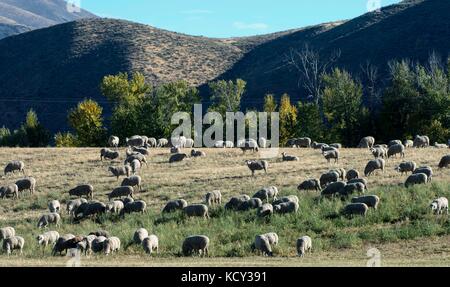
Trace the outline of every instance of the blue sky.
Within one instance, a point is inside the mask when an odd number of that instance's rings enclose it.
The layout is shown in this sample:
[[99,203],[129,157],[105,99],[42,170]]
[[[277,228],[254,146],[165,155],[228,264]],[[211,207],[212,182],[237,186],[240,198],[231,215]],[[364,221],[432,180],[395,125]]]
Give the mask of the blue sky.
[[211,37],[235,37],[269,33],[332,21],[354,18],[367,12],[369,7],[373,7],[377,5],[385,6],[401,2],[397,0],[254,0],[68,0],[80,3],[81,7],[103,17],[125,19],[154,26],[160,28],[192,35],[199,35]]

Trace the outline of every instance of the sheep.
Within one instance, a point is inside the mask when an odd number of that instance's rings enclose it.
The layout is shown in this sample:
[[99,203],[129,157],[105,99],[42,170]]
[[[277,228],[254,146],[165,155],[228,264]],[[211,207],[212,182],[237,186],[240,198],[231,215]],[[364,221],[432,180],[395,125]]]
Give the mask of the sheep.
[[60,236],[58,232],[56,231],[49,231],[47,232],[37,236],[36,238],[38,245],[39,245],[45,250],[46,247],[51,244],[55,244],[57,240],[58,240]]
[[70,190],[69,191],[69,195],[72,196],[76,196],[80,198],[84,196],[91,199],[91,200],[93,199],[93,195],[94,189],[92,185],[80,185]]
[[71,200],[67,202],[66,209],[68,214],[73,216],[75,211],[81,204],[86,203],[87,203],[87,200],[82,198],[79,199]]
[[184,148],[186,145],[187,138],[184,136],[179,136],[177,137],[172,137],[169,142],[171,147],[175,147]]
[[425,184],[428,182],[428,178],[426,174],[422,173],[417,173],[409,176],[405,182],[405,187],[407,188],[411,186],[421,184]]
[[310,148],[312,143],[312,140],[309,138],[305,137],[303,138],[299,138],[294,140],[293,145],[297,146],[299,148]]
[[258,198],[264,201],[269,202],[269,199],[273,199],[276,200],[279,192],[277,188],[278,187],[272,186],[271,187],[267,187],[260,190],[256,192],[253,196],[253,198]]
[[362,203],[366,204],[369,208],[374,208],[375,210],[377,209],[380,202],[380,198],[378,196],[374,195],[366,195],[368,196],[353,197],[351,200],[352,203]]
[[134,136],[130,138],[126,138],[126,140],[125,141],[127,146],[136,147],[140,147],[144,146],[145,142],[143,138],[140,136]]
[[375,148],[371,148],[370,150],[375,159],[380,158],[387,158],[388,156],[388,150],[382,147],[373,147]]
[[402,141],[400,140],[391,140],[390,142],[389,140],[388,147],[394,146],[392,145],[403,145]]
[[364,184],[360,182],[356,182],[356,183],[347,184],[340,192],[340,195],[345,196],[347,196],[357,192],[360,194],[364,193],[365,191],[365,186]]
[[445,210],[447,215],[449,214],[448,199],[444,197],[440,197],[440,198],[433,200],[433,201],[430,205],[431,210],[436,214],[439,215],[444,213]]
[[132,151],[136,153],[138,153],[146,156],[150,154],[148,150],[144,147],[132,147]]
[[339,173],[335,171],[331,171],[321,175],[320,180],[319,178],[321,188],[323,188],[327,186],[329,184],[338,181],[340,177]]
[[265,137],[260,137],[258,141],[259,147],[263,148],[264,149],[268,147],[267,141],[268,143],[267,139],[263,138]]
[[335,143],[328,145],[332,148],[341,149],[342,148],[342,144],[340,143]]
[[403,176],[403,174],[407,174],[409,172],[413,173],[415,169],[416,170],[417,165],[415,162],[409,161],[411,162],[403,162],[398,165],[395,169],[396,171],[401,173]]
[[365,203],[352,203],[347,205],[346,205],[342,211],[342,214],[349,216],[358,215],[366,216],[367,212],[368,212],[369,208]]
[[272,204],[267,203],[258,208],[257,212],[257,216],[260,217],[267,217],[272,215],[274,211],[274,208]]
[[69,241],[75,238],[75,235],[71,234],[67,234],[60,236],[56,241],[55,246],[54,244],[52,251],[52,256],[56,256],[57,252],[58,253],[61,255],[63,251],[67,251],[68,248],[69,250]]
[[142,140],[143,138],[143,144],[144,142],[143,147],[144,147],[148,144],[149,140],[150,139],[146,136],[141,136]]
[[428,137],[426,136],[421,136],[417,135],[414,140],[413,145],[414,148],[424,148],[430,146],[430,141]]
[[193,139],[186,139],[185,146],[183,147],[188,148],[193,148],[195,143]]
[[104,242],[104,249],[105,255],[109,255],[109,254],[118,252],[120,249],[121,243],[119,238],[117,237],[109,237],[111,238],[107,238]]
[[281,203],[277,205],[273,205],[274,211],[275,212],[281,214],[293,213],[297,213],[299,208],[299,204],[296,202],[291,201],[287,202]]
[[170,153],[173,154],[177,154],[181,153],[181,148],[177,146],[173,147],[170,148]]
[[13,196],[13,199],[17,199],[19,198],[19,194],[18,187],[16,184],[11,184],[11,185],[0,187],[0,196],[2,199],[11,195]]
[[134,175],[136,176],[131,176],[123,179],[121,186],[125,186],[138,187],[139,191],[143,190],[142,189],[141,187],[142,183],[142,180],[140,176]]
[[257,160],[247,160],[246,163],[247,166],[250,170],[252,172],[252,176],[256,175],[255,174],[255,170],[256,171],[264,170],[266,174],[267,173],[269,165],[267,161],[263,160],[255,161]]
[[111,147],[118,148],[120,141],[119,137],[111,135],[108,140],[108,145]]
[[331,150],[329,151],[325,151],[322,153],[324,157],[327,161],[329,164],[333,158],[334,159],[334,163],[338,163],[339,162],[339,158],[340,152],[337,150]]
[[263,236],[264,236],[269,240],[269,244],[272,245],[273,245],[277,246],[279,242],[279,235],[278,237],[277,233],[271,232],[269,233],[263,234]]
[[151,235],[143,239],[142,244],[143,248],[146,253],[151,255],[153,251],[156,251],[156,253],[159,253],[159,240],[157,236],[155,235]]
[[147,142],[148,146],[151,147],[157,147],[157,142],[156,138],[149,138]]
[[346,183],[342,181],[339,181],[331,183],[322,190],[321,195],[326,197],[333,196],[338,193],[341,194],[346,185]]
[[196,205],[189,205],[184,208],[183,207],[184,214],[188,217],[200,217],[209,218],[208,210],[208,206],[202,204],[198,204]]
[[121,210],[124,208],[124,204],[122,201],[118,200],[114,200],[106,204],[106,211],[109,212],[116,214],[120,214]]
[[256,209],[262,206],[263,204],[262,200],[258,198],[252,198],[248,200],[241,203],[237,208],[238,211],[247,211],[251,209]]
[[294,195],[289,195],[291,196],[287,196],[280,198],[273,202],[273,205],[277,205],[282,203],[291,202],[299,203],[299,200],[298,196]]
[[434,145],[435,148],[442,149],[446,149],[450,147],[446,144],[442,144],[435,142]]
[[136,213],[140,213],[144,214],[146,210],[147,205],[145,201],[140,200],[138,201],[131,202],[125,205],[123,210],[122,210],[120,214],[123,218],[125,215],[125,214]]
[[21,171],[25,176],[25,165],[23,161],[19,161],[15,160],[10,162],[5,166],[4,171],[4,175],[7,176],[9,172],[10,173],[15,173],[17,170],[20,174]]
[[139,172],[141,168],[141,163],[138,159],[134,159],[131,163],[130,165],[132,170],[132,172],[134,175],[138,173],[139,173]]
[[130,197],[126,197],[122,199],[118,199],[123,202],[124,205],[126,205],[126,204],[134,202],[134,199]]
[[5,228],[0,228],[0,241],[15,236],[15,229],[12,227],[3,227]]
[[60,211],[60,202],[57,200],[53,200],[48,203],[48,206],[50,213],[59,213]]
[[107,169],[117,178],[118,181],[120,176],[124,176],[129,177],[131,174],[132,170],[130,166],[128,165],[124,165],[126,166],[118,167],[114,167],[112,166]]
[[140,165],[144,164],[148,166],[148,163],[146,159],[145,155],[139,153],[135,153],[133,154],[129,154],[124,162],[124,165],[133,164],[131,163],[135,160],[137,160],[142,164]]
[[365,137],[362,139],[361,140],[357,147],[360,148],[364,148],[368,149],[373,147],[375,143],[375,139],[373,137],[369,136],[370,137]]
[[96,230],[98,231],[90,232],[89,235],[95,235],[97,237],[104,236],[102,237],[109,238],[110,236],[110,235],[108,231],[102,230]]
[[358,179],[354,179],[347,181],[347,184],[360,183],[362,183],[364,185],[366,192],[368,189],[368,181],[366,179],[362,178],[356,178]]
[[307,251],[311,252],[312,250],[312,241],[311,237],[307,236],[304,236],[297,239],[296,245],[297,249],[297,253],[299,257],[304,257]]
[[32,177],[28,177],[28,178],[19,179],[15,184],[16,184],[18,188],[18,192],[21,192],[25,190],[29,190],[31,195],[32,194],[35,192],[36,186],[36,179]]
[[216,141],[214,144],[214,148],[225,148],[225,142],[223,141]]
[[225,141],[224,144],[224,148],[230,148],[228,149],[233,148],[234,148],[234,143],[231,141]]
[[117,159],[120,155],[118,151],[114,151],[106,148],[102,148],[100,151],[100,157],[102,162],[104,158],[105,159],[113,160]]
[[75,210],[74,215],[75,219],[78,220],[89,217],[90,216],[95,216],[99,214],[102,214],[106,212],[106,206],[104,203],[93,201],[95,202],[84,203],[82,204]]
[[361,176],[360,175],[359,171],[355,169],[352,169],[348,171],[346,175],[346,180],[349,181],[353,179],[357,179]]
[[205,196],[205,201],[208,206],[212,206],[212,205],[216,204],[220,205],[222,202],[222,196],[220,191],[218,190],[214,190],[216,191],[208,192]]
[[299,184],[297,188],[299,191],[306,190],[313,190],[318,191],[320,192],[322,190],[321,187],[319,180],[315,179],[308,179]]
[[403,143],[403,144],[405,147],[406,148],[412,148],[414,146],[414,142],[411,140],[405,140]]
[[192,150],[191,151],[191,157],[206,157],[206,153],[202,151],[198,151],[194,149]]
[[241,195],[243,196],[233,197],[225,204],[225,209],[230,210],[236,210],[242,203],[247,201],[250,200],[250,197],[246,195]]
[[295,156],[287,155],[284,151],[282,154],[282,160],[285,161],[299,161],[299,157]]
[[325,152],[338,150],[337,148],[333,147],[326,145],[328,146],[322,146],[321,149],[322,153]]
[[199,255],[208,256],[210,240],[207,236],[203,235],[196,235],[192,236],[186,237],[182,245],[182,254],[185,256],[191,256],[189,255],[194,254],[198,253]]
[[405,157],[405,148],[403,144],[396,144],[389,147],[388,152],[388,158],[391,158],[393,156],[397,156],[398,153],[402,159],[403,158]]
[[89,253],[92,252],[92,242],[98,237],[95,235],[90,234],[92,235],[85,236],[81,242],[78,242],[77,247],[82,253],[83,251],[86,256],[89,251]]
[[136,230],[133,236],[133,242],[136,244],[142,244],[143,240],[149,236],[149,235],[148,231],[144,228],[139,228],[141,229]]
[[337,172],[339,174],[339,178],[342,180],[344,180],[346,176],[346,170],[344,168],[340,168],[338,169],[332,170],[329,172]]
[[286,143],[286,147],[294,148],[299,146],[296,146],[295,141],[298,139],[288,139]]
[[107,238],[103,236],[99,236],[93,240],[91,245],[91,249],[94,253],[98,253],[104,250],[105,244],[105,240],[106,242]]
[[257,250],[263,254],[261,255],[272,257],[273,255],[272,249],[268,238],[264,235],[257,235],[255,238],[255,240],[251,247],[251,248],[253,252],[256,250]]
[[329,145],[325,143],[321,143],[313,142],[312,144],[312,148],[318,150],[316,149],[321,149],[327,147],[329,147]]
[[244,153],[247,151],[258,152],[259,150],[259,148],[257,142],[255,140],[249,139],[251,140],[247,140],[240,144],[239,147]]
[[165,206],[162,211],[164,213],[169,213],[177,210],[181,210],[187,206],[189,204],[183,199],[179,199],[177,200],[173,200],[168,202]]
[[50,224],[54,224],[59,227],[59,223],[61,219],[60,215],[57,213],[48,213],[50,214],[45,214],[41,216],[38,222],[37,227],[40,228],[46,227]]
[[368,162],[365,168],[364,173],[366,177],[372,175],[375,170],[382,170],[384,173],[385,165],[385,160],[381,159],[376,159]]
[[188,155],[184,153],[179,153],[172,155],[169,159],[169,163],[181,162],[182,161],[188,158]]
[[413,173],[414,174],[423,173],[427,175],[428,181],[429,182],[433,181],[432,180],[433,174],[433,169],[431,167],[427,166],[423,166],[416,169]]
[[114,188],[112,192],[108,194],[108,200],[111,201],[111,199],[115,198],[128,197],[128,196],[132,198],[133,198],[134,189],[130,186],[122,186],[120,187]]
[[449,155],[443,156],[439,163],[439,166],[438,164],[439,169],[448,168],[450,165],[450,153]]
[[163,138],[162,138],[158,140],[157,143],[157,147],[167,147],[169,143],[167,139]]
[[25,241],[23,237],[18,236],[15,236],[8,238],[3,241],[3,249],[6,253],[9,256],[13,250],[19,250],[19,251],[22,256],[22,253]]
[[389,148],[387,144],[377,144],[372,147],[373,148],[382,148],[386,150]]

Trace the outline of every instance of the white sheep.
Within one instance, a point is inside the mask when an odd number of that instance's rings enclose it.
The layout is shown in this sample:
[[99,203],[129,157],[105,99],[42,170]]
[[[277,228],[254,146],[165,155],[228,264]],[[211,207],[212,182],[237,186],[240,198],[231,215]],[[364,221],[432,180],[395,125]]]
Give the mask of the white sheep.
[[36,239],[38,243],[43,249],[44,250],[48,245],[52,245],[56,243],[60,236],[58,232],[56,231],[49,231],[37,236]]
[[297,253],[299,257],[304,257],[307,251],[311,252],[312,250],[312,241],[311,237],[307,236],[302,236],[304,237],[300,237],[297,241]]
[[136,230],[133,236],[133,240],[135,244],[141,244],[145,238],[147,238],[149,235],[148,231],[144,228],[139,228],[141,229]]
[[18,236],[15,236],[8,238],[3,241],[3,249],[7,254],[9,256],[13,250],[19,250],[20,254],[22,254],[23,249],[25,241],[23,237]]
[[159,240],[157,236],[155,235],[151,235],[147,237],[142,241],[142,245],[146,253],[151,255],[153,251],[156,251],[157,255],[159,252]]
[[48,203],[48,206],[50,213],[59,213],[60,211],[60,202],[57,200],[53,200]]
[[447,215],[449,214],[448,199],[444,197],[439,197],[441,198],[436,199],[432,202],[430,206],[432,211],[438,215],[444,213],[445,210]]

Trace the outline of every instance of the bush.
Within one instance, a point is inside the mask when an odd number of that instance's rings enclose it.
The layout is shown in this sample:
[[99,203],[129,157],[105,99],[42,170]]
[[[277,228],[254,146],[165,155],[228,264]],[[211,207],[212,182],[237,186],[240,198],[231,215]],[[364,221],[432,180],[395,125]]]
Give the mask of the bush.
[[58,132],[60,133],[55,134],[54,140],[55,138],[55,143],[56,147],[60,148],[65,147],[77,147],[77,141],[76,137],[72,134],[68,132],[64,133]]

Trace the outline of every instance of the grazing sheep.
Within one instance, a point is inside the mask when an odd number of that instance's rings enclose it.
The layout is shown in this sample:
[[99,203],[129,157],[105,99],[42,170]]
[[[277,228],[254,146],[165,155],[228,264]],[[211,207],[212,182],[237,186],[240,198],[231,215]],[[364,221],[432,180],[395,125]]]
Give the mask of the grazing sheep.
[[141,228],[137,230],[136,230],[133,236],[133,242],[136,244],[142,244],[143,240],[148,237],[149,233],[148,232],[145,228]]
[[297,202],[289,201],[290,202],[286,202],[275,205],[275,204],[273,205],[274,211],[275,212],[281,214],[293,213],[297,213],[299,208],[299,204]]
[[329,145],[331,148],[340,149],[342,148],[342,144],[340,143],[334,143]]
[[342,192],[346,185],[346,183],[342,181],[339,181],[331,183],[322,190],[321,195],[327,197],[333,196],[339,193],[340,195]]
[[360,175],[359,171],[355,169],[352,169],[348,171],[346,175],[346,180],[349,181],[353,179],[357,179],[361,176]]
[[421,184],[425,184],[428,182],[428,178],[426,174],[424,173],[415,173],[417,174],[413,174],[408,177],[405,183],[405,187],[407,188],[411,186]]
[[425,148],[429,146],[430,146],[430,141],[429,137],[425,136],[421,136],[417,135],[414,140],[413,145],[414,148]]
[[368,136],[370,137],[365,137],[362,139],[361,140],[357,147],[360,148],[364,148],[368,149],[373,147],[375,143],[375,141],[374,137]]
[[48,213],[50,214],[45,214],[41,216],[38,222],[37,227],[40,228],[46,227],[50,224],[54,224],[59,227],[59,223],[61,219],[60,215],[57,213]]
[[448,168],[450,165],[450,155],[445,155],[447,156],[443,156],[439,163],[438,167],[441,169],[446,168]]
[[369,208],[365,203],[352,203],[345,206],[342,212],[345,215],[351,216],[354,215],[359,215],[366,216],[367,212],[368,212]]
[[113,189],[113,191],[109,194],[108,195],[108,200],[111,201],[111,199],[116,198],[126,197],[130,196],[129,197],[133,198],[134,189],[130,186],[123,186]]
[[105,246],[105,242],[107,239],[107,238],[103,236],[99,236],[93,240],[91,245],[91,249],[94,253],[98,253],[103,251]]
[[183,199],[179,199],[177,200],[173,200],[168,202],[165,206],[162,211],[164,213],[169,213],[177,210],[181,210],[187,206],[189,204]]
[[176,154],[181,153],[181,148],[177,146],[172,147],[170,149],[170,153],[172,154]]
[[114,200],[106,204],[106,211],[109,212],[116,214],[120,214],[120,213],[124,207],[124,203],[122,201],[118,200]]
[[369,161],[365,168],[364,173],[366,177],[372,175],[375,170],[382,170],[384,173],[385,165],[385,160],[378,158],[380,159],[377,159]]
[[167,139],[163,138],[162,138],[158,140],[157,143],[157,147],[167,147],[169,143]]
[[414,142],[411,140],[405,140],[403,143],[403,144],[405,147],[406,148],[412,148],[414,146]]
[[338,181],[340,177],[339,173],[335,171],[331,171],[321,175],[320,180],[319,178],[321,188],[323,188],[327,186],[329,184]]
[[258,198],[252,198],[248,200],[241,203],[237,208],[238,211],[247,211],[251,209],[256,209],[262,206],[263,204],[262,200]]
[[110,236],[109,232],[104,230],[98,230],[94,232],[90,232],[89,235],[94,235],[98,237],[102,236],[106,238],[109,238]]
[[271,232],[269,233],[264,234],[265,238],[266,236],[269,241],[269,244],[272,245],[273,245],[277,246],[279,242],[279,237],[276,233],[272,232]]
[[156,251],[156,253],[159,253],[159,240],[157,236],[155,235],[151,235],[143,239],[142,244],[143,248],[146,253],[151,255],[153,251]]
[[123,216],[126,214],[135,213],[140,213],[144,214],[146,210],[147,205],[145,201],[139,200],[140,201],[136,201],[128,203],[125,205],[123,210],[122,210],[120,215]]
[[137,160],[142,164],[140,165],[144,164],[148,166],[148,163],[146,159],[145,155],[138,153],[134,153],[132,154],[128,154],[126,160],[124,161],[124,165],[128,165],[129,164],[131,165],[134,160]]
[[72,196],[76,196],[80,198],[84,196],[85,196],[88,198],[93,199],[93,195],[94,189],[92,185],[80,185],[70,190],[69,191],[69,195]]
[[238,146],[244,153],[247,151],[257,152],[259,151],[259,147],[257,142],[253,139],[248,139],[250,140],[241,140],[238,142]]
[[111,238],[107,238],[104,242],[104,249],[105,255],[109,255],[109,254],[118,252],[120,249],[121,243],[119,238],[117,237],[109,237]]
[[425,167],[420,167],[416,169],[413,173],[414,174],[423,173],[427,175],[428,181],[429,182],[433,181],[432,180],[433,174],[433,170],[432,168],[428,166],[423,166]]
[[296,146],[295,141],[298,139],[288,139],[286,145],[286,147],[294,148],[299,146]]
[[134,202],[134,199],[130,197],[126,197],[122,199],[118,199],[123,202],[124,205],[126,205],[126,204]]
[[251,199],[250,198],[250,197],[246,195],[242,195],[238,197],[232,197],[225,205],[225,209],[230,210],[237,210],[238,207],[243,203]]
[[284,151],[282,154],[282,160],[285,161],[299,161],[299,157],[295,156],[287,155]]
[[29,190],[31,195],[32,194],[35,192],[36,186],[36,179],[32,177],[27,177],[29,178],[24,178],[17,181],[16,181],[15,185],[16,184],[18,188],[18,192],[21,192],[25,190]]
[[15,236],[8,238],[3,241],[3,249],[6,253],[9,256],[13,250],[19,250],[19,252],[22,256],[22,253],[25,241],[23,237],[18,236]]
[[95,216],[99,214],[102,214],[106,212],[106,206],[104,203],[93,201],[95,202],[90,202],[81,204],[75,211],[74,214],[75,219],[78,220],[89,217],[90,216]]
[[11,237],[15,236],[15,229],[12,227],[3,227],[5,228],[0,228],[0,240],[4,240]]
[[57,240],[58,240],[60,236],[58,232],[56,231],[50,231],[43,234],[37,236],[36,239],[39,245],[45,250],[46,247],[51,244],[55,244]]
[[15,160],[16,161],[12,161],[7,164],[4,169],[4,175],[7,176],[9,172],[10,173],[14,173],[17,171],[22,172],[25,176],[25,165],[23,161],[19,161]]
[[402,145],[402,141],[400,140],[391,140],[390,142],[389,140],[388,147],[390,147],[394,145]]
[[201,204],[197,204],[195,205],[189,205],[183,209],[184,212],[186,216],[191,217],[200,217],[209,218],[208,210],[208,206]]
[[330,170],[330,172],[337,172],[339,174],[339,178],[342,180],[344,180],[346,176],[346,170],[343,168],[338,168],[340,169]]
[[209,192],[206,194],[205,199],[206,204],[209,206],[216,205],[214,204],[220,205],[222,202],[222,196],[220,191],[218,190],[214,190],[216,191]]
[[104,158],[105,159],[113,160],[117,159],[120,155],[118,151],[114,151],[106,148],[102,148],[100,152],[100,157],[102,162]]
[[130,165],[132,170],[132,172],[134,175],[138,173],[139,173],[139,172],[141,168],[141,163],[138,159],[134,159],[131,163]]
[[170,163],[180,162],[188,158],[188,155],[184,153],[178,153],[173,155],[172,155],[169,160],[169,164]]
[[184,148],[186,145],[187,138],[184,136],[180,136],[176,137],[172,137],[170,140],[170,143],[171,147],[177,147]]
[[144,147],[132,147],[132,150],[133,152],[141,154],[145,156],[149,155],[151,153]]
[[140,136],[134,136],[130,138],[126,138],[126,144],[127,146],[136,147],[141,147],[145,145],[145,139]]
[[347,184],[340,192],[340,195],[344,196],[348,196],[353,194],[356,192],[360,194],[363,194],[365,191],[365,186],[364,184],[360,182],[356,182],[356,183]]
[[294,195],[292,195],[288,196],[282,197],[273,202],[273,205],[275,205],[288,202],[294,202],[299,203],[299,199],[298,196]]
[[146,146],[149,147],[153,148],[157,147],[157,142],[156,138],[151,137],[151,138],[148,139],[147,144]]
[[294,139],[293,145],[294,145],[299,148],[310,148],[312,143],[312,140],[309,138],[306,137],[302,138]]
[[312,241],[311,237],[307,236],[303,236],[298,239],[296,244],[297,246],[297,253],[299,257],[304,257],[307,251],[311,252],[312,250]]
[[67,250],[69,247],[69,241],[75,238],[75,235],[71,234],[66,234],[61,236],[60,236],[53,247],[52,252],[52,256],[56,256],[57,252],[58,253],[61,255],[63,251],[67,251]]
[[447,215],[449,214],[448,199],[444,197],[440,197],[442,198],[434,199],[430,206],[430,207],[433,212],[438,215],[443,214],[445,210]]
[[77,244],[77,248],[86,255],[92,252],[92,242],[98,237],[95,235],[88,235],[83,238],[83,241],[82,241]]
[[131,176],[124,179],[123,180],[121,184],[121,186],[125,186],[138,187],[139,191],[143,190],[142,189],[141,187],[142,183],[142,180],[140,176],[134,175],[136,176]]
[[73,216],[76,209],[84,203],[87,203],[87,200],[82,198],[78,199],[68,201],[68,202],[66,206],[67,213],[72,216]]
[[368,196],[364,196],[356,197],[352,198],[351,202],[354,203],[362,203],[366,204],[369,208],[374,208],[375,210],[377,209],[380,202],[380,198],[378,196],[374,195],[366,195]]
[[258,198],[264,201],[269,202],[269,199],[273,199],[276,200],[279,192],[277,188],[278,187],[272,186],[271,187],[267,187],[260,190],[256,192],[253,196],[253,198]]
[[322,146],[321,149],[322,153],[330,151],[333,151],[338,150],[337,148],[333,147],[326,145],[328,146]]
[[225,148],[225,144],[224,146],[225,142],[223,141],[216,141],[214,144],[214,148]]
[[201,235],[193,235],[195,236],[190,236],[185,239],[182,245],[182,254],[185,256],[191,256],[192,254],[196,254],[198,253],[199,255],[208,256],[210,240],[207,236]]
[[306,190],[310,190],[321,191],[321,186],[319,180],[315,179],[308,179],[299,184],[297,188],[299,191]]
[[409,172],[414,172],[414,169],[415,171],[417,166],[416,163],[411,161],[412,162],[403,162],[398,165],[395,169],[395,170],[399,172],[403,175],[403,174],[407,174]]
[[112,136],[109,137],[108,144],[111,147],[118,148],[120,141],[119,137],[115,136],[110,135]]
[[435,148],[442,149],[446,149],[450,147],[446,144],[442,144],[435,142],[434,145]]
[[376,159],[379,158],[387,158],[388,156],[388,150],[382,147],[374,147],[370,149],[370,150],[372,154]]
[[274,211],[274,208],[272,204],[267,203],[258,208],[257,213],[258,217],[267,217],[272,215]]
[[19,194],[18,187],[16,184],[11,184],[11,185],[0,187],[0,196],[2,199],[11,195],[12,195],[13,199],[17,199],[19,198]]
[[246,164],[251,171],[253,176],[255,175],[255,171],[257,171],[264,170],[266,174],[269,166],[269,165],[267,161],[263,160],[255,161],[257,160],[248,160],[247,159]]
[[405,156],[405,148],[403,144],[396,144],[389,147],[388,152],[388,158],[390,158],[393,156],[397,157],[397,154],[399,154],[401,158],[404,158]]
[[53,200],[48,203],[48,206],[50,213],[59,213],[60,211],[60,202],[57,200]]
[[377,144],[372,147],[374,148],[382,148],[386,150],[388,149],[388,145],[386,144]]
[[368,190],[367,185],[368,187],[368,181],[366,179],[362,178],[356,178],[358,179],[353,179],[348,181],[347,184],[360,183],[362,183],[364,186],[366,191]]
[[124,176],[128,177],[131,175],[132,169],[129,165],[126,165],[122,167],[112,167],[112,166],[107,169],[118,179],[116,180],[118,180],[120,176]]
[[330,146],[329,145],[325,143],[321,143],[313,142],[312,144],[312,148],[317,150],[318,149],[326,148]]
[[251,248],[253,252],[256,250],[262,253],[263,256],[267,256],[272,257],[273,255],[272,249],[268,238],[264,235],[257,235],[255,238],[255,240],[251,247]]
[[234,143],[231,141],[225,141],[224,144],[224,148],[229,148],[227,149],[234,148]]
[[206,153],[202,151],[198,151],[194,149],[192,150],[191,151],[191,157],[206,157]]
[[264,149],[268,147],[268,146],[267,142],[268,143],[267,139],[263,138],[265,137],[260,137],[258,141],[259,147]]

